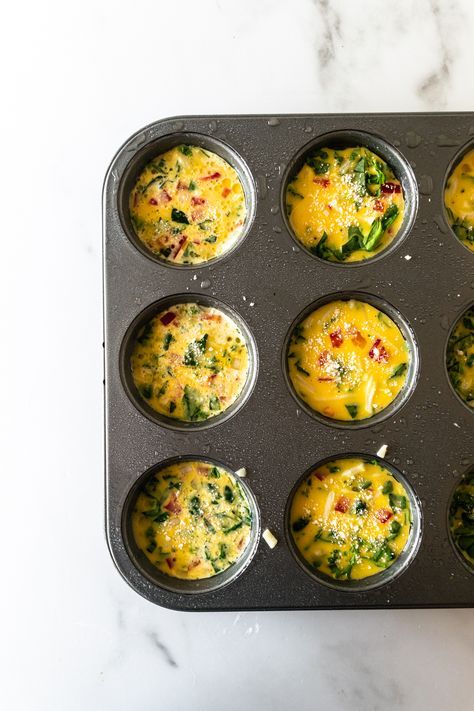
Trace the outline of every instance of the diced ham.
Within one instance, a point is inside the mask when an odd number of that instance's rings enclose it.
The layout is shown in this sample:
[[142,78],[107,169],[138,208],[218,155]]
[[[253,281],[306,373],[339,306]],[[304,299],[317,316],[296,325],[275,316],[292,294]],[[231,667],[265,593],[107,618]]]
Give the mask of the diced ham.
[[178,501],[177,502],[177,497],[175,493],[173,492],[168,503],[162,508],[164,508],[172,513],[176,514],[181,513],[182,509]]
[[196,567],[201,563],[200,559],[194,559],[188,566],[188,571],[191,570]]
[[191,219],[193,222],[197,222],[201,221],[204,216],[204,208],[202,207],[197,207],[196,209],[191,212]]
[[313,471],[314,476],[320,481],[323,481],[325,477],[325,474],[319,471],[315,471],[314,473]]
[[166,190],[161,190],[156,196],[149,199],[148,203],[154,206],[157,206],[168,203],[172,200],[171,196],[168,194]]
[[186,235],[182,235],[174,252],[171,257],[175,260],[187,240],[187,236]]
[[225,198],[231,193],[231,189],[227,187],[225,187],[222,192],[222,197]]
[[329,376],[325,377],[318,377],[318,381],[321,382],[333,382],[334,380],[334,378]]
[[196,197],[193,196],[191,199],[191,204],[195,206],[198,205],[202,205],[206,203],[206,201],[204,198]]
[[385,211],[385,207],[383,202],[382,201],[377,199],[374,203],[373,208],[376,211],[383,212]]
[[175,563],[176,559],[175,557],[171,558],[172,557],[169,557],[165,559],[168,566],[171,570],[173,568]]
[[328,363],[331,359],[331,357],[329,351],[325,350],[326,351],[322,351],[319,357],[318,361],[320,366],[322,367]]
[[355,326],[351,326],[347,332],[350,336],[352,341],[356,346],[361,347],[365,346],[366,340]]
[[347,497],[343,496],[341,496],[336,503],[334,510],[341,513],[346,513],[350,507],[350,501]]
[[189,190],[189,185],[186,184],[180,181],[178,181],[177,188],[179,190]]

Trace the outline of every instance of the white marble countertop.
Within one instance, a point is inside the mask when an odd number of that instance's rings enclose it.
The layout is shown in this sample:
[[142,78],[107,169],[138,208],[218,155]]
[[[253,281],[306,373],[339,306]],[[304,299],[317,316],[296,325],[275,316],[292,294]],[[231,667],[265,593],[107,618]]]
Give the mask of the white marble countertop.
[[296,709],[440,711],[472,707],[473,614],[471,610],[214,614],[183,614],[160,609],[140,598],[119,577],[108,554],[103,529],[101,230],[100,200],[103,176],[114,151],[136,129],[158,118],[176,114],[472,110],[474,5],[468,0],[397,2],[325,0],[214,0],[134,3],[108,0],[72,4],[51,0],[39,4],[28,0],[5,7],[2,14],[3,162],[1,174],[3,197],[1,283],[3,312],[2,385],[2,548],[0,700],[3,707],[17,711],[187,710]]

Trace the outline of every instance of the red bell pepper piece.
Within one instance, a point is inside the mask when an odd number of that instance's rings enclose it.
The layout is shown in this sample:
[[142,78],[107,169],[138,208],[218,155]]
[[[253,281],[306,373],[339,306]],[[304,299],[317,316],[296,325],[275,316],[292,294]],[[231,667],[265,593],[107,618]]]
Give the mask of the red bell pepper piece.
[[401,187],[399,183],[388,182],[381,185],[381,192],[385,194],[398,193],[402,192],[401,191]]
[[330,334],[330,338],[332,346],[336,348],[338,348],[342,345],[344,340],[340,328],[337,329],[337,330]]
[[215,172],[211,174],[210,175],[201,177],[200,179],[203,180],[212,180],[217,179],[221,177],[221,175],[219,172]]
[[160,318],[160,322],[164,325],[166,326],[168,325],[175,319],[177,315],[175,312],[170,311],[166,313]]
[[377,338],[374,342],[372,347],[369,352],[369,357],[376,362],[387,362],[389,359],[389,354],[383,345],[380,338]]

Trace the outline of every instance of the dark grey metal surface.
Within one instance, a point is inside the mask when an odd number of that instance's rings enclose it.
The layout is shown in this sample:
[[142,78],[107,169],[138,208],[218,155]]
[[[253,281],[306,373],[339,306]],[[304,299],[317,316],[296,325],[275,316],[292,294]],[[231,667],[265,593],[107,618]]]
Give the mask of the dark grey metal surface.
[[[463,145],[474,141],[474,115],[470,113],[438,114],[179,117],[156,122],[134,135],[119,151],[108,170],[104,190],[104,247],[106,528],[111,554],[121,574],[137,592],[159,605],[185,610],[297,609],[474,606],[474,577],[456,556],[447,538],[446,511],[455,478],[472,464],[473,414],[456,398],[448,382],[445,365],[445,341],[456,316],[474,300],[474,257],[453,235],[444,216],[442,194],[448,165]],[[216,458],[234,470],[244,465],[248,470],[248,484],[258,500],[262,529],[269,527],[280,541],[273,551],[262,540],[254,557],[242,575],[221,590],[191,595],[173,593],[151,583],[133,564],[126,551],[122,530],[122,511],[131,488],[145,469],[177,454]],[[379,588],[362,592],[333,590],[311,579],[296,562],[285,540],[285,506],[291,490],[304,471],[322,459],[356,451],[374,454],[384,442],[389,446],[387,459],[407,477],[422,505],[422,544],[410,566],[392,581]],[[258,379],[250,399],[232,418],[203,430],[176,432],[150,421],[134,406],[125,391],[120,376],[120,351],[127,329],[144,308],[159,299],[188,291],[216,297],[241,314],[255,338],[259,357]],[[416,388],[402,409],[384,422],[351,431],[323,424],[299,410],[285,382],[280,353],[290,324],[309,303],[331,292],[353,290],[380,297],[397,308],[414,331],[420,358],[420,373]],[[304,145],[324,132],[360,130],[377,135],[396,148],[412,166],[418,185],[419,209],[412,229],[400,246],[382,258],[346,269],[311,257],[289,235],[281,209],[282,181],[291,163]],[[148,257],[128,238],[117,200],[127,193],[122,187],[155,151],[147,146],[165,135],[192,132],[210,136],[230,148],[225,154],[238,169],[240,155],[251,173],[243,178],[245,188],[256,191],[247,204],[257,210],[246,239],[229,255],[209,265],[183,269],[168,267]]]

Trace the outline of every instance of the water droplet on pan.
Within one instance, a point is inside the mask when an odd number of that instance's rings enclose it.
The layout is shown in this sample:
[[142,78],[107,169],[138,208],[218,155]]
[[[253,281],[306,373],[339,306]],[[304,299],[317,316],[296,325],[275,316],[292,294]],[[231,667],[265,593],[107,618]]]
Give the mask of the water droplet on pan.
[[273,229],[273,232],[277,233],[281,233],[282,230],[281,229],[279,226],[273,226],[272,231]]
[[436,139],[436,144],[440,147],[448,147],[455,146],[459,145],[459,140],[451,137],[449,137],[443,134],[440,134]]
[[441,215],[439,214],[435,216],[434,221],[440,231],[444,234],[446,234],[448,230]]
[[277,214],[279,211],[279,207],[276,205],[275,205],[271,207],[270,212],[273,214]]
[[267,187],[266,178],[264,175],[260,174],[258,175],[257,176],[257,189],[260,199],[265,199],[267,195]]
[[419,181],[419,190],[422,195],[430,195],[433,190],[433,180],[431,176],[427,175],[421,175]]
[[200,282],[202,283],[200,284],[201,288],[206,289],[210,287],[211,285],[211,284],[210,280],[206,279]]
[[420,144],[422,139],[420,135],[413,131],[408,131],[405,137],[406,145],[411,148],[415,148]]
[[269,119],[268,120],[267,122],[269,126],[274,127],[280,125],[280,120],[277,118],[274,117]]
[[215,132],[217,129],[217,121],[213,120],[211,120],[208,125],[209,129],[211,132]]

